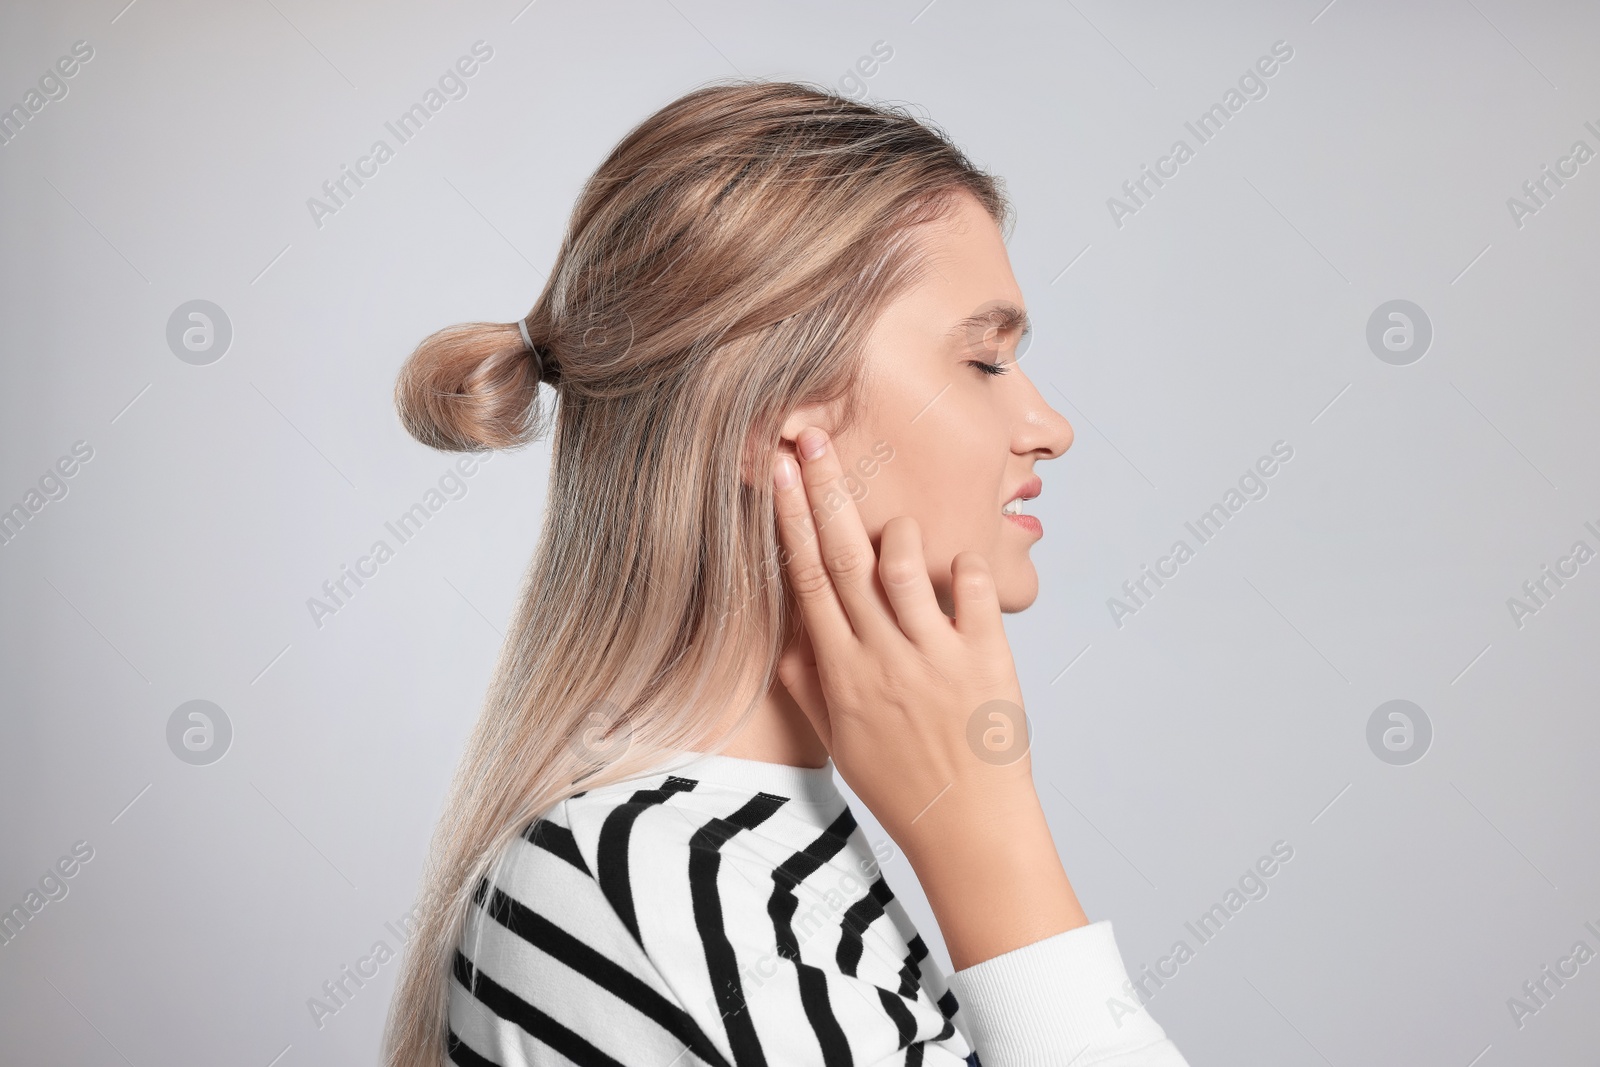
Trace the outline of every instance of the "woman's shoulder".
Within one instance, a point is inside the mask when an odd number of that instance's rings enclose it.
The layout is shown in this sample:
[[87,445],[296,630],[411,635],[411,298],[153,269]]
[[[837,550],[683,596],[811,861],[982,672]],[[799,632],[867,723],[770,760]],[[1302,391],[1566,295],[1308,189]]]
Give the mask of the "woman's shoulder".
[[497,979],[523,1001],[565,1000],[575,1012],[574,991],[596,984],[613,1000],[622,987],[640,1004],[667,996],[720,1044],[795,1027],[833,1041],[851,1032],[858,1053],[875,1041],[938,1041],[954,1052],[964,1043],[953,1025],[958,1007],[921,938],[890,889],[881,865],[895,854],[887,841],[872,847],[843,797],[827,789],[766,789],[687,773],[664,773],[573,795],[527,825],[481,884],[463,944],[458,977],[464,987],[477,970]]
[[[569,833],[581,854],[615,873],[620,867],[683,863],[687,853],[715,853],[720,859],[764,869],[780,869],[798,850],[844,849],[858,828],[848,804],[836,791],[822,796],[797,796],[793,790],[765,789],[695,776],[691,767],[688,774],[663,773],[573,795],[542,819],[559,838]],[[529,833],[543,834],[536,821]]]
[[[843,796],[802,797],[666,772],[573,795],[524,827],[490,875],[493,887],[526,904],[582,920],[593,933],[623,934],[641,950],[665,954],[697,943],[707,934],[705,909],[714,906],[721,919],[722,937],[751,941],[781,940],[782,927],[775,929],[768,909],[787,905],[804,934],[829,925],[896,953],[908,950],[915,931],[899,921],[903,915],[881,870],[882,858],[895,855],[892,844],[870,845]],[[597,901],[617,922],[608,924],[581,912]]]

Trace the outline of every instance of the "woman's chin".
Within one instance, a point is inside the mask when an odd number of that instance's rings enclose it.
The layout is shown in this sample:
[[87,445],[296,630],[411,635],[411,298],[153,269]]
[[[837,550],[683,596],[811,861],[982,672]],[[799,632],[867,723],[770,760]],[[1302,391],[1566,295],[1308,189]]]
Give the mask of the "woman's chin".
[[[997,566],[992,561],[990,567],[995,587],[996,597],[1002,613],[1014,613],[1024,611],[1037,600],[1039,589],[1038,575],[1032,560],[1025,552],[1017,558],[1005,561],[1004,565]],[[934,572],[929,574],[940,609],[952,619],[955,615],[949,577],[939,579]]]
[[1027,609],[1037,600],[1039,589],[1038,574],[1031,560],[1024,556],[1013,565],[995,574],[997,597],[1002,613],[1016,613]]

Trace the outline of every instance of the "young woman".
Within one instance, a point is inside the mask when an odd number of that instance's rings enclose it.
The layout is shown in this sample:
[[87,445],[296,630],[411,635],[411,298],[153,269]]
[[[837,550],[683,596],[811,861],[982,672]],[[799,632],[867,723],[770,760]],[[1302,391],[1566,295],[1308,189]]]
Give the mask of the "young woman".
[[[1043,531],[1018,505],[1042,491],[1034,466],[1067,450],[1073,433],[1016,365],[1028,322],[1002,239],[1010,214],[998,185],[936,131],[907,115],[789,83],[741,83],[698,90],[661,109],[626,136],[584,187],[544,292],[520,323],[467,323],[429,336],[404,366],[396,392],[403,424],[424,444],[453,451],[518,447],[547,429],[539,383],[555,390],[553,466],[545,524],[488,700],[459,770],[426,876],[422,927],[408,953],[385,1040],[391,1067],[572,1064],[671,1067],[826,1064],[1180,1067],[1185,1061],[1133,995],[1108,922],[1090,923],[1075,898],[1034,791],[1019,684],[1000,616],[1027,608],[1038,592],[1029,550]],[[878,868],[899,847],[927,893],[956,970],[944,977]],[[835,783],[837,770],[894,840],[869,843]]]

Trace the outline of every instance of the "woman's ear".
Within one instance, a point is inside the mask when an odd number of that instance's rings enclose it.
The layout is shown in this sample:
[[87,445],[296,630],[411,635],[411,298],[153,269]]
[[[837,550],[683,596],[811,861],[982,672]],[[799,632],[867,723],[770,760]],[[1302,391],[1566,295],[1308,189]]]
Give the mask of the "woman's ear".
[[[793,410],[780,427],[777,451],[794,457],[796,453],[796,437],[806,426],[820,426],[831,435],[837,423],[837,404],[808,404]],[[746,443],[740,477],[745,485],[756,486],[762,484],[757,478],[770,482],[771,476],[770,461],[765,445],[753,435]],[[764,454],[768,456],[765,467],[757,471]]]

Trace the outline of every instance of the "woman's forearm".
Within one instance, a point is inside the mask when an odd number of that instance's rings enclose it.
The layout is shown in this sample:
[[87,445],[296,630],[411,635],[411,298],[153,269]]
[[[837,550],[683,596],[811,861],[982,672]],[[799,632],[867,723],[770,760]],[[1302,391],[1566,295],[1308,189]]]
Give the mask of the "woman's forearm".
[[1031,790],[972,804],[957,796],[943,795],[918,819],[914,834],[902,845],[934,912],[955,969],[959,970],[1089,922],[1065,872],[1036,793]]
[[943,796],[916,820],[902,848],[915,869],[940,926],[954,966],[949,988],[957,995],[974,1045],[986,1067],[1069,1067],[1083,1062],[1103,1067],[1187,1067],[1184,1058],[1127,987],[1129,980],[1108,921],[1089,923],[1067,878],[1031,782],[977,796]]

